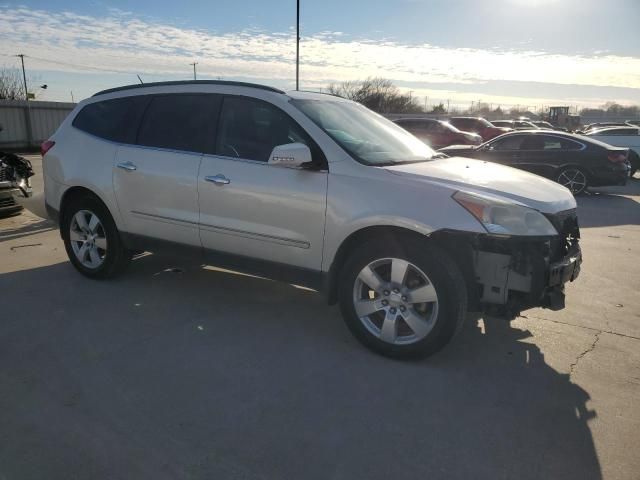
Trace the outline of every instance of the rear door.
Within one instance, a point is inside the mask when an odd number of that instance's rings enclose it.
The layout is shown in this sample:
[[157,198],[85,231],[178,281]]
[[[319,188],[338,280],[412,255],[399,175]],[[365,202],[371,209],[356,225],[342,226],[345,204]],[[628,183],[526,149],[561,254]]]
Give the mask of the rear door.
[[[204,155],[198,179],[200,214],[200,233],[202,244],[215,263],[221,253],[263,260],[313,270],[321,270],[326,205],[327,177],[326,160],[318,147],[303,129],[283,111],[271,103],[250,97],[226,96],[223,101],[216,136],[209,154]],[[268,164],[268,159],[275,146],[301,141],[310,147],[314,159],[322,168],[314,170],[281,167]]]
[[117,201],[128,233],[196,246],[200,245],[198,226],[199,211],[197,196],[197,178],[205,142],[214,126],[217,112],[215,96],[200,94],[172,94],[152,96],[140,124],[135,145],[123,145],[118,148],[113,174],[113,179]]
[[581,156],[580,151],[584,149],[584,145],[578,142],[558,136],[550,135],[544,135],[534,134],[526,137],[521,146],[521,154],[516,161],[514,166],[548,178],[553,178],[555,173],[559,167],[569,164],[579,164]]

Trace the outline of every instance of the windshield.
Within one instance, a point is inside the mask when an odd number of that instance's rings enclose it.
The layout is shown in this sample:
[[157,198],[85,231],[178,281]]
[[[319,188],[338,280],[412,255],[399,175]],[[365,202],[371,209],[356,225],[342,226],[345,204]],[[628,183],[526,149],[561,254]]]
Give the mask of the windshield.
[[304,100],[294,100],[290,102],[306,115],[356,160],[362,163],[375,166],[424,161],[432,159],[436,154],[431,148],[403,129],[383,117],[356,103],[340,101]]

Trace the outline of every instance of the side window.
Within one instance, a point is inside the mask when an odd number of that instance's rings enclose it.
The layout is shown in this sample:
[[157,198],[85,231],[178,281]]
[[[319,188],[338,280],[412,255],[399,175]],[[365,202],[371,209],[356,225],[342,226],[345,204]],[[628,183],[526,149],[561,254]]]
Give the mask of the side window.
[[[524,137],[519,150],[542,150],[546,149],[546,143],[544,138],[538,135],[532,135]],[[559,142],[558,147],[559,149]]]
[[434,133],[443,133],[448,129],[438,122],[433,121],[435,122],[429,122],[428,126],[427,128],[429,132]]
[[144,115],[138,134],[138,145],[194,152],[205,152],[207,138],[212,132],[216,117],[215,96],[200,94],[177,94],[155,96],[151,101]]
[[224,156],[267,162],[274,147],[280,145],[299,142],[307,145],[311,150],[314,162],[325,163],[324,155],[305,131],[283,111],[267,102],[246,97],[226,97],[223,102],[216,141],[215,153]]
[[417,122],[413,121],[401,121],[403,122],[398,122],[398,125],[402,127],[404,129],[412,133],[421,130],[420,126]]
[[608,132],[602,132],[606,135],[634,135],[638,134],[638,130],[636,129],[630,128],[626,129],[625,128],[621,129],[618,129],[612,130]]
[[579,143],[574,141],[562,138],[559,139],[559,140],[561,144],[561,148],[564,150],[578,150],[582,149],[583,145]]
[[455,122],[449,122],[451,123],[460,130],[465,131],[472,131],[474,128],[473,121],[468,119],[460,119]]
[[72,125],[81,130],[108,140],[121,143],[134,143],[139,122],[148,100],[146,96],[134,96],[96,102],[85,106],[73,120]]
[[496,141],[491,144],[492,149],[497,150],[519,150],[524,139],[523,135],[516,135],[503,138]]

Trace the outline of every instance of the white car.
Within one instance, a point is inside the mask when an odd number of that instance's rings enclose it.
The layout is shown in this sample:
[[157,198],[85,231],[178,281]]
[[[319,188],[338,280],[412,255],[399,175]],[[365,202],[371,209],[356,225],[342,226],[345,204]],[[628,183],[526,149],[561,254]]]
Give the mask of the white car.
[[630,174],[633,175],[640,167],[640,128],[632,125],[627,126],[609,127],[591,130],[584,135],[590,138],[595,139],[613,146],[626,147],[630,149],[629,159],[631,164],[631,170]]
[[443,347],[460,327],[469,308],[513,316],[523,309],[540,306],[556,309],[564,307],[564,284],[578,276],[581,261],[575,199],[565,187],[537,176],[500,165],[463,158],[443,158],[397,125],[356,103],[333,96],[295,91],[287,93],[270,87],[233,82],[199,81],[136,85],[103,91],[80,103],[43,147],[46,207],[51,217],[57,219],[71,263],[84,275],[94,278],[108,278],[122,271],[136,250],[175,252],[177,246],[205,256],[207,263],[314,288],[326,294],[330,303],[339,302],[347,325],[360,341],[377,352],[393,356],[429,355]]

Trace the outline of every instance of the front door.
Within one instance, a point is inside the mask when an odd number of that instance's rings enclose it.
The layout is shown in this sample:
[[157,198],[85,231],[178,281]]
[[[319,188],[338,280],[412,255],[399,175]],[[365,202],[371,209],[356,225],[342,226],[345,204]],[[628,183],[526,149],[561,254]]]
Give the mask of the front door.
[[204,247],[217,253],[225,253],[254,258],[316,271],[321,268],[326,205],[327,175],[326,167],[312,170],[274,166],[266,163],[275,145],[297,142],[306,143],[311,149],[315,159],[322,165],[322,153],[306,133],[284,112],[270,103],[246,97],[229,97],[223,101],[213,154],[204,154],[198,178],[198,187],[200,211],[200,237]]
[[523,135],[510,135],[489,142],[476,151],[475,158],[502,164],[504,165],[517,167],[521,154],[520,148],[525,136]]

